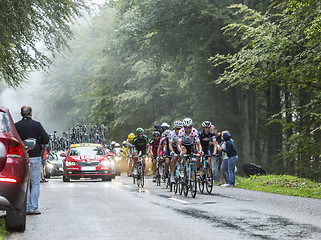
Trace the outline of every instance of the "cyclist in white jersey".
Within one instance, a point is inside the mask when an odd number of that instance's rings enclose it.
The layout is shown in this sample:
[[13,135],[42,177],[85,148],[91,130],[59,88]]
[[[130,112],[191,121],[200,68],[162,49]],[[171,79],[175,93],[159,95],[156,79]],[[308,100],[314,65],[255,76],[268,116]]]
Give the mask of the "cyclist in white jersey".
[[[184,128],[183,128],[179,131],[178,142],[177,147],[181,155],[188,154],[190,154],[194,152],[194,144],[196,144],[196,150],[199,154],[203,154],[202,150],[202,146],[201,146],[199,137],[198,132],[195,128],[192,127],[193,123],[192,119],[186,117],[183,121]],[[199,168],[199,156],[197,159],[197,168]],[[185,164],[185,156],[183,159],[183,164]]]
[[174,124],[174,130],[171,131],[169,138],[169,147],[170,153],[172,157],[171,165],[170,167],[171,177],[170,181],[173,182],[175,182],[174,175],[175,168],[177,160],[177,156],[173,156],[176,154],[180,154],[180,153],[177,148],[178,139],[178,135],[179,131],[183,126],[183,122],[181,121],[175,121]]

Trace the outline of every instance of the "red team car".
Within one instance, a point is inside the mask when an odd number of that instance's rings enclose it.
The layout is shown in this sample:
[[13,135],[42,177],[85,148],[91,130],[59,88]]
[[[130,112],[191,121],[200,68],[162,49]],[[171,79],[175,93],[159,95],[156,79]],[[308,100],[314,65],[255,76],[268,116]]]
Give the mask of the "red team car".
[[26,148],[19,136],[17,132],[8,109],[0,106],[0,210],[6,210],[6,231],[24,231],[26,223],[26,195],[29,172],[29,160]]
[[82,143],[78,144],[72,144],[69,148],[66,156],[65,152],[60,155],[66,157],[63,163],[63,181],[68,183],[71,179],[90,178],[102,178],[103,181],[111,181],[112,178],[111,163],[104,148],[101,144],[87,143]]

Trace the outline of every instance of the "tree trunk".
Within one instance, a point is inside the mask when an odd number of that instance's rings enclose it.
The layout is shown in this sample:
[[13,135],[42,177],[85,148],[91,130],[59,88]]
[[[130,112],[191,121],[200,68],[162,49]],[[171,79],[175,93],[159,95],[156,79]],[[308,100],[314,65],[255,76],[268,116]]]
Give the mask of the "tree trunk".
[[242,154],[243,161],[241,162],[250,162],[251,160],[251,146],[250,148],[251,142],[250,130],[249,117],[249,90],[245,90],[239,89],[238,93],[239,97],[239,107],[241,124]]
[[[282,128],[281,124],[273,122],[268,125],[267,128],[267,164],[271,169],[273,171],[277,172],[282,172],[283,168],[283,164],[282,159],[277,158],[278,153],[282,150]],[[280,87],[276,85],[270,85],[269,89],[266,91],[267,109],[267,119],[270,121],[272,116],[281,112],[281,104],[280,91]]]

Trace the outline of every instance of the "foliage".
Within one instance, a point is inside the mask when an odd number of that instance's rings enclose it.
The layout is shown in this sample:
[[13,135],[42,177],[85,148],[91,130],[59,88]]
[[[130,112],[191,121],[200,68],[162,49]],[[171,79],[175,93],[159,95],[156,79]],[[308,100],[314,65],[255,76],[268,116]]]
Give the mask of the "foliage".
[[[283,124],[284,140],[286,150],[279,154],[281,159],[283,158],[282,165],[287,162],[289,170],[302,176],[307,176],[320,180],[320,152],[321,144],[319,136],[321,128],[320,113],[321,94],[320,49],[320,34],[316,33],[317,29],[315,25],[319,18],[318,10],[321,6],[315,1],[286,1],[275,7],[279,14],[266,13],[264,15],[243,5],[234,5],[230,7],[238,9],[235,14],[243,14],[243,22],[229,24],[224,28],[225,32],[237,34],[242,40],[243,46],[236,54],[222,55],[217,55],[211,59],[214,66],[227,65],[224,72],[216,82],[220,84],[225,83],[229,87],[239,86],[246,89],[252,87],[266,90],[272,85],[279,87],[284,100],[280,103],[284,106],[280,111],[271,116],[270,121]],[[305,12],[300,8],[304,6]],[[306,23],[306,18],[310,20]],[[280,15],[281,10],[284,14]]]
[[286,175],[267,175],[255,176],[255,175],[248,178],[237,177],[235,187],[248,189],[253,190],[279,194],[286,195],[304,197],[312,198],[321,199],[321,183],[317,183],[308,179],[302,178]]
[[1,217],[0,218],[0,240],[1,240],[5,239],[6,233],[7,233],[5,229],[5,217],[3,216]]
[[26,78],[28,71],[35,69],[35,70],[46,69],[51,62],[50,58],[47,56],[43,50],[39,50],[40,43],[44,43],[45,49],[55,56],[55,51],[61,51],[66,44],[68,38],[71,38],[73,34],[70,28],[70,23],[76,16],[80,16],[80,11],[85,8],[84,0],[57,0],[59,1],[47,0],[32,1],[24,0],[16,0],[12,1],[6,0],[1,0],[0,7],[1,14],[0,19],[0,80],[4,80],[9,86],[16,87]]

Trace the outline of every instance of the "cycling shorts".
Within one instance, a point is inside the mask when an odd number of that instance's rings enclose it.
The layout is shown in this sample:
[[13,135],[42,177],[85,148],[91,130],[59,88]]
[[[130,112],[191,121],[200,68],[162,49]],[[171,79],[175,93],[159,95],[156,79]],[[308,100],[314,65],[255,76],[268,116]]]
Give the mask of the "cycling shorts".
[[147,154],[146,149],[146,147],[140,149],[136,148],[133,150],[138,153],[140,152],[143,154],[141,155],[146,155]]
[[193,145],[182,145],[182,147],[183,147],[187,150],[187,154],[191,154],[196,152],[195,151]]

